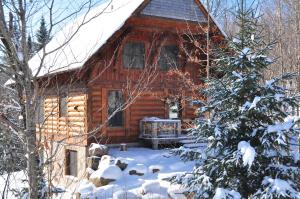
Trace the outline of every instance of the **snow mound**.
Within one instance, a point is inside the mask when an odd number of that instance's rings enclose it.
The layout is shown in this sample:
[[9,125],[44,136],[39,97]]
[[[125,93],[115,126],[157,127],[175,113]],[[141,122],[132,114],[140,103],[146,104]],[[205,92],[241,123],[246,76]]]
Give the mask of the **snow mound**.
[[237,192],[233,190],[230,190],[222,188],[218,188],[217,187],[216,192],[213,198],[214,199],[241,199],[241,197],[240,193]]
[[98,167],[100,169],[104,167],[104,168],[110,165],[113,165],[115,162],[115,158],[111,156],[107,155],[103,155],[105,156],[102,156]]
[[245,141],[241,141],[238,145],[238,149],[241,153],[243,157],[243,165],[246,166],[248,165],[250,168],[251,166],[252,165],[256,155],[256,151],[255,150],[249,143]]
[[91,198],[93,196],[93,192],[95,188],[95,186],[91,183],[89,183],[89,182],[85,180],[81,182],[77,190],[78,193],[80,193],[81,198]]
[[117,185],[105,185],[107,186],[100,187],[95,189],[94,194],[93,192],[94,196],[94,197],[91,198],[99,199],[97,198],[101,199],[105,199],[112,198],[114,193],[119,192],[117,191],[123,190]]
[[113,194],[113,199],[139,199],[139,197],[133,193],[131,192],[121,190],[116,192]]
[[147,194],[143,196],[142,195],[142,199],[165,199],[169,197],[167,196],[162,194],[154,193],[151,193]]
[[108,165],[108,166],[101,168],[91,174],[90,179],[94,179],[99,178],[109,179],[116,180],[121,178],[122,176],[122,172],[120,168],[114,165]]
[[160,182],[156,180],[151,180],[153,181],[148,181],[143,184],[141,188],[141,193],[144,195],[151,194],[149,195],[156,193],[156,194],[160,194],[167,195],[167,190],[166,188],[161,186]]
[[89,148],[89,155],[92,156],[96,156],[100,157],[104,155],[107,155],[108,151],[108,147],[107,146],[94,143],[92,143]]
[[169,196],[174,199],[185,199],[187,198],[183,193],[187,191],[188,190],[181,185],[177,184],[175,185],[170,185],[167,191]]

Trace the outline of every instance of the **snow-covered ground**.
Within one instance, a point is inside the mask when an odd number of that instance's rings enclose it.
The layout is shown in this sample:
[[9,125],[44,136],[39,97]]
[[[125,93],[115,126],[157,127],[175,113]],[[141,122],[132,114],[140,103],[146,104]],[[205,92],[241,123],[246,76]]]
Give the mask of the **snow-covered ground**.
[[0,199],[1,197],[2,199],[4,194],[5,197],[4,198],[7,198],[12,199],[17,198],[16,193],[21,191],[22,189],[23,188],[28,186],[28,183],[24,181],[27,177],[25,173],[22,171],[18,172],[11,173],[8,177],[8,175],[4,175],[0,176]]
[[[182,172],[191,171],[194,165],[194,162],[183,163],[178,157],[170,155],[169,150],[154,150],[146,148],[129,148],[128,151],[121,151],[118,149],[114,148],[109,150],[109,155],[115,158],[127,163],[128,165],[126,169],[120,173],[115,171],[113,174],[105,174],[108,175],[115,175],[117,179],[116,181],[112,182],[108,185],[96,188],[89,181],[82,181],[78,187],[76,192],[81,192],[82,196],[86,196],[86,198],[106,199],[111,198],[117,199],[128,198],[168,198],[168,195],[173,195],[174,198],[184,198],[183,194],[179,194],[184,190],[180,186],[172,185],[164,179]],[[141,176],[128,174],[130,170],[135,170],[145,174]],[[153,170],[160,171],[153,173]],[[61,198],[65,198],[64,194]]]
[[[173,194],[173,198],[186,198],[181,193],[183,190],[179,185],[171,185],[168,181],[164,180],[166,178],[182,172],[191,171],[194,165],[194,162],[183,162],[176,156],[170,155],[169,150],[166,149],[162,150],[154,150],[146,148],[133,148],[129,147],[127,151],[120,151],[119,148],[111,148],[108,155],[127,163],[128,164],[127,168],[123,171],[110,174],[106,173],[108,175],[117,176],[117,180],[108,184],[108,185],[96,188],[93,184],[86,180],[82,180],[76,187],[75,190],[66,188],[66,192],[58,194],[54,197],[62,199],[74,198],[76,192],[80,192],[88,198],[107,199],[111,198],[116,199],[121,199],[125,198],[130,199],[140,198],[144,199],[149,198],[153,199],[168,198],[168,195]],[[17,172],[12,176],[11,187],[18,189],[24,186],[24,182],[21,181],[26,177],[22,172]],[[142,176],[134,175],[130,175],[128,170],[134,170],[145,174]],[[8,176],[2,176],[0,179],[0,187],[3,188],[5,184],[5,178]],[[9,199],[15,198],[11,192]],[[153,173],[153,169],[158,172]]]

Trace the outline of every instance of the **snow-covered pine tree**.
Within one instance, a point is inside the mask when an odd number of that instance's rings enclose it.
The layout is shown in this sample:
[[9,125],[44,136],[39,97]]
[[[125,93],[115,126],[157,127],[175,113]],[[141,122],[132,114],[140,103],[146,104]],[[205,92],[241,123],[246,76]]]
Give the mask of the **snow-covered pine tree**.
[[176,177],[174,180],[184,185],[194,193],[197,198],[232,199],[247,198],[260,199],[283,198],[300,198],[300,186],[299,182],[300,170],[299,163],[292,148],[291,144],[299,135],[299,129],[297,125],[299,118],[291,116],[291,107],[297,106],[299,98],[294,96],[288,96],[286,89],[280,86],[281,81],[292,78],[291,73],[263,82],[263,71],[272,65],[272,60],[266,56],[272,45],[264,43],[260,33],[257,19],[253,10],[247,9],[242,5],[237,14],[237,19],[240,29],[234,40],[228,44],[228,49],[220,57],[216,64],[217,77],[210,77],[207,81],[207,88],[202,91],[207,100],[199,111],[201,115],[209,115],[208,119],[200,121],[192,134],[199,140],[207,139],[207,147],[202,150],[197,149],[182,150],[181,157],[185,159],[196,159],[198,163],[191,173]]
[[49,34],[47,29],[45,20],[43,16],[42,17],[40,21],[40,26],[38,30],[37,29],[36,38],[37,38],[36,49],[38,51],[42,49],[49,41],[50,39]]

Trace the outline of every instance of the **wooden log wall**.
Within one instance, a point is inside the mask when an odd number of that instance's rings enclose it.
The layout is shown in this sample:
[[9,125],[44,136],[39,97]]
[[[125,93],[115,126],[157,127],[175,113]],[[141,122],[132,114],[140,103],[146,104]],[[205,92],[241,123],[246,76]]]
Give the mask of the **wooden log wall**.
[[43,131],[48,139],[52,139],[56,141],[64,140],[68,143],[71,143],[77,145],[87,145],[87,136],[85,135],[87,132],[87,94],[80,92],[75,93],[69,93],[67,99],[67,115],[64,117],[59,117],[59,100],[58,96],[46,96],[44,102],[44,113],[45,121],[42,127]]

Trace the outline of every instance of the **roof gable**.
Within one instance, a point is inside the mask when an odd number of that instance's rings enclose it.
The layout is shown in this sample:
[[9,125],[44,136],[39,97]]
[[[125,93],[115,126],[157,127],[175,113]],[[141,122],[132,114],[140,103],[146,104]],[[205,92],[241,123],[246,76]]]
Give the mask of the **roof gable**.
[[[113,36],[115,32],[122,28],[127,19],[134,14],[140,8],[142,9],[141,14],[144,15],[156,16],[168,18],[201,22],[206,21],[207,13],[199,8],[201,7],[195,2],[197,0],[149,0],[108,0],[92,10],[87,14],[73,21],[67,26],[53,37],[51,41],[46,46],[44,51],[48,54],[43,61],[43,66],[39,71],[41,60],[42,62],[43,49],[38,53],[29,61],[29,65],[34,75],[39,77],[62,72],[78,69],[82,67],[94,53],[95,53]],[[79,29],[78,28],[82,23],[87,23]]]
[[196,3],[195,0],[151,0],[142,11],[141,14],[143,15],[161,17],[166,18],[183,20],[199,22],[207,22],[206,18],[204,14]]
[[126,21],[145,0],[110,0],[106,1],[99,6],[91,10],[87,15],[85,14],[71,22],[53,37],[51,41],[46,45],[45,50],[47,54],[44,59],[42,68],[39,71],[41,60],[42,62],[43,49],[39,52],[28,62],[33,74],[39,77],[47,75],[81,68],[84,64],[97,50],[103,46],[112,35],[122,27]]

